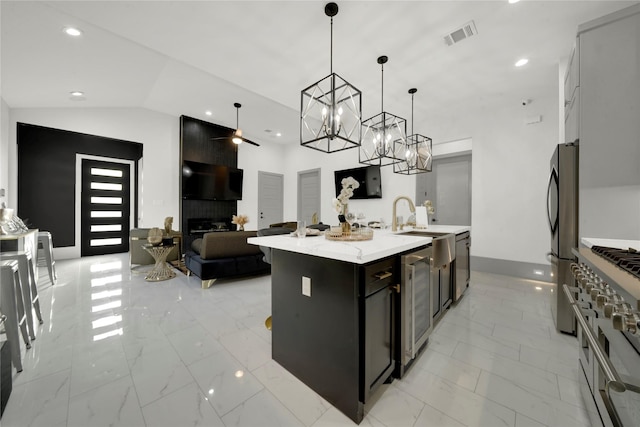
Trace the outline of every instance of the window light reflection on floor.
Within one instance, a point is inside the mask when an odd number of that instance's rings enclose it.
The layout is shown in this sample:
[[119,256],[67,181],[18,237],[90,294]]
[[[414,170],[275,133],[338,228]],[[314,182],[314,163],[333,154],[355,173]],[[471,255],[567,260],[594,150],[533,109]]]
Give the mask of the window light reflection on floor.
[[120,274],[116,275],[112,275],[110,276],[91,279],[91,287],[98,287],[108,285],[106,284],[121,282],[122,280],[122,276],[123,275]]
[[120,315],[117,315],[113,316],[108,316],[92,321],[92,328],[95,329],[103,327],[110,326],[122,321],[122,316]]
[[114,336],[122,336],[123,334],[123,330],[124,329],[121,328],[114,330],[101,334],[93,336],[93,341],[97,341],[105,339]]
[[120,270],[122,267],[122,262],[120,261],[116,261],[114,262],[91,264],[90,269],[91,273],[96,272],[101,272],[113,270]]
[[114,308],[118,308],[122,306],[122,302],[118,300],[119,301],[115,301],[100,305],[94,306],[92,308],[92,313],[103,311]]
[[121,289],[117,289],[105,291],[94,293],[91,294],[91,297],[92,301],[95,300],[103,299],[122,295],[122,289],[120,288]]

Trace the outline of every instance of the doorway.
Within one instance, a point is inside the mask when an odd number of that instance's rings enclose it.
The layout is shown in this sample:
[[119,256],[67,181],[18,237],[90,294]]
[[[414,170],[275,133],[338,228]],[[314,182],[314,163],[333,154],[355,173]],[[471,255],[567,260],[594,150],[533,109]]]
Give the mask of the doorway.
[[81,162],[80,228],[81,243],[81,256],[99,255],[128,252],[129,248],[128,236],[131,222],[131,164],[83,158]]
[[283,222],[283,204],[284,176],[280,174],[258,171],[258,208],[259,214],[258,225],[258,229],[267,228],[272,224]]
[[443,158],[434,158],[431,173],[416,175],[416,203],[421,204],[427,199],[432,201],[435,213],[429,217],[432,224],[455,225],[471,225],[471,200],[472,188],[471,184],[472,156],[469,154]]
[[320,216],[321,206],[320,198],[321,192],[321,186],[320,181],[321,169],[315,169],[298,172],[298,194],[297,219],[306,221],[307,224],[319,223],[321,220]]

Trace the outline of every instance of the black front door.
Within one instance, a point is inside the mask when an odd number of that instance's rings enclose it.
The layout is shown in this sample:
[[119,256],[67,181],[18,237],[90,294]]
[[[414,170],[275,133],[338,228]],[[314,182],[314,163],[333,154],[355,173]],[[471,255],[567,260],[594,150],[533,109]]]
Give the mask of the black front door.
[[130,226],[131,205],[130,200],[130,164],[82,159],[81,223],[81,256],[99,255],[125,252],[129,250],[128,234]]

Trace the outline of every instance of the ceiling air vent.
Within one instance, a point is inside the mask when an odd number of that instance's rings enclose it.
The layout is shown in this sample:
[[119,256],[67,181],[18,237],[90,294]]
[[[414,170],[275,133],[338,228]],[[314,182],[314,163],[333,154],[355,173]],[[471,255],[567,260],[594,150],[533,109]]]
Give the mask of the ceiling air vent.
[[444,38],[446,45],[450,46],[463,40],[467,38],[477,34],[477,30],[474,21],[469,21],[459,28],[446,35]]

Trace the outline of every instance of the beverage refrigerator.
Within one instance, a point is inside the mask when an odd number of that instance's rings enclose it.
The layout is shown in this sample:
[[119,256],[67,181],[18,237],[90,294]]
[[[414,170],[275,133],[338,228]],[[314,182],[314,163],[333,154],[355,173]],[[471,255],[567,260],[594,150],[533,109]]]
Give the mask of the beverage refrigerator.
[[579,150],[578,139],[577,141],[558,145],[555,150],[550,162],[550,175],[547,193],[547,209],[548,219],[551,235],[551,250],[549,254],[551,265],[552,279],[555,285],[551,297],[551,309],[556,329],[561,332],[576,335],[576,321],[568,300],[562,289],[563,283],[573,287],[574,278],[569,267],[576,259],[571,250],[578,246],[578,157]]

